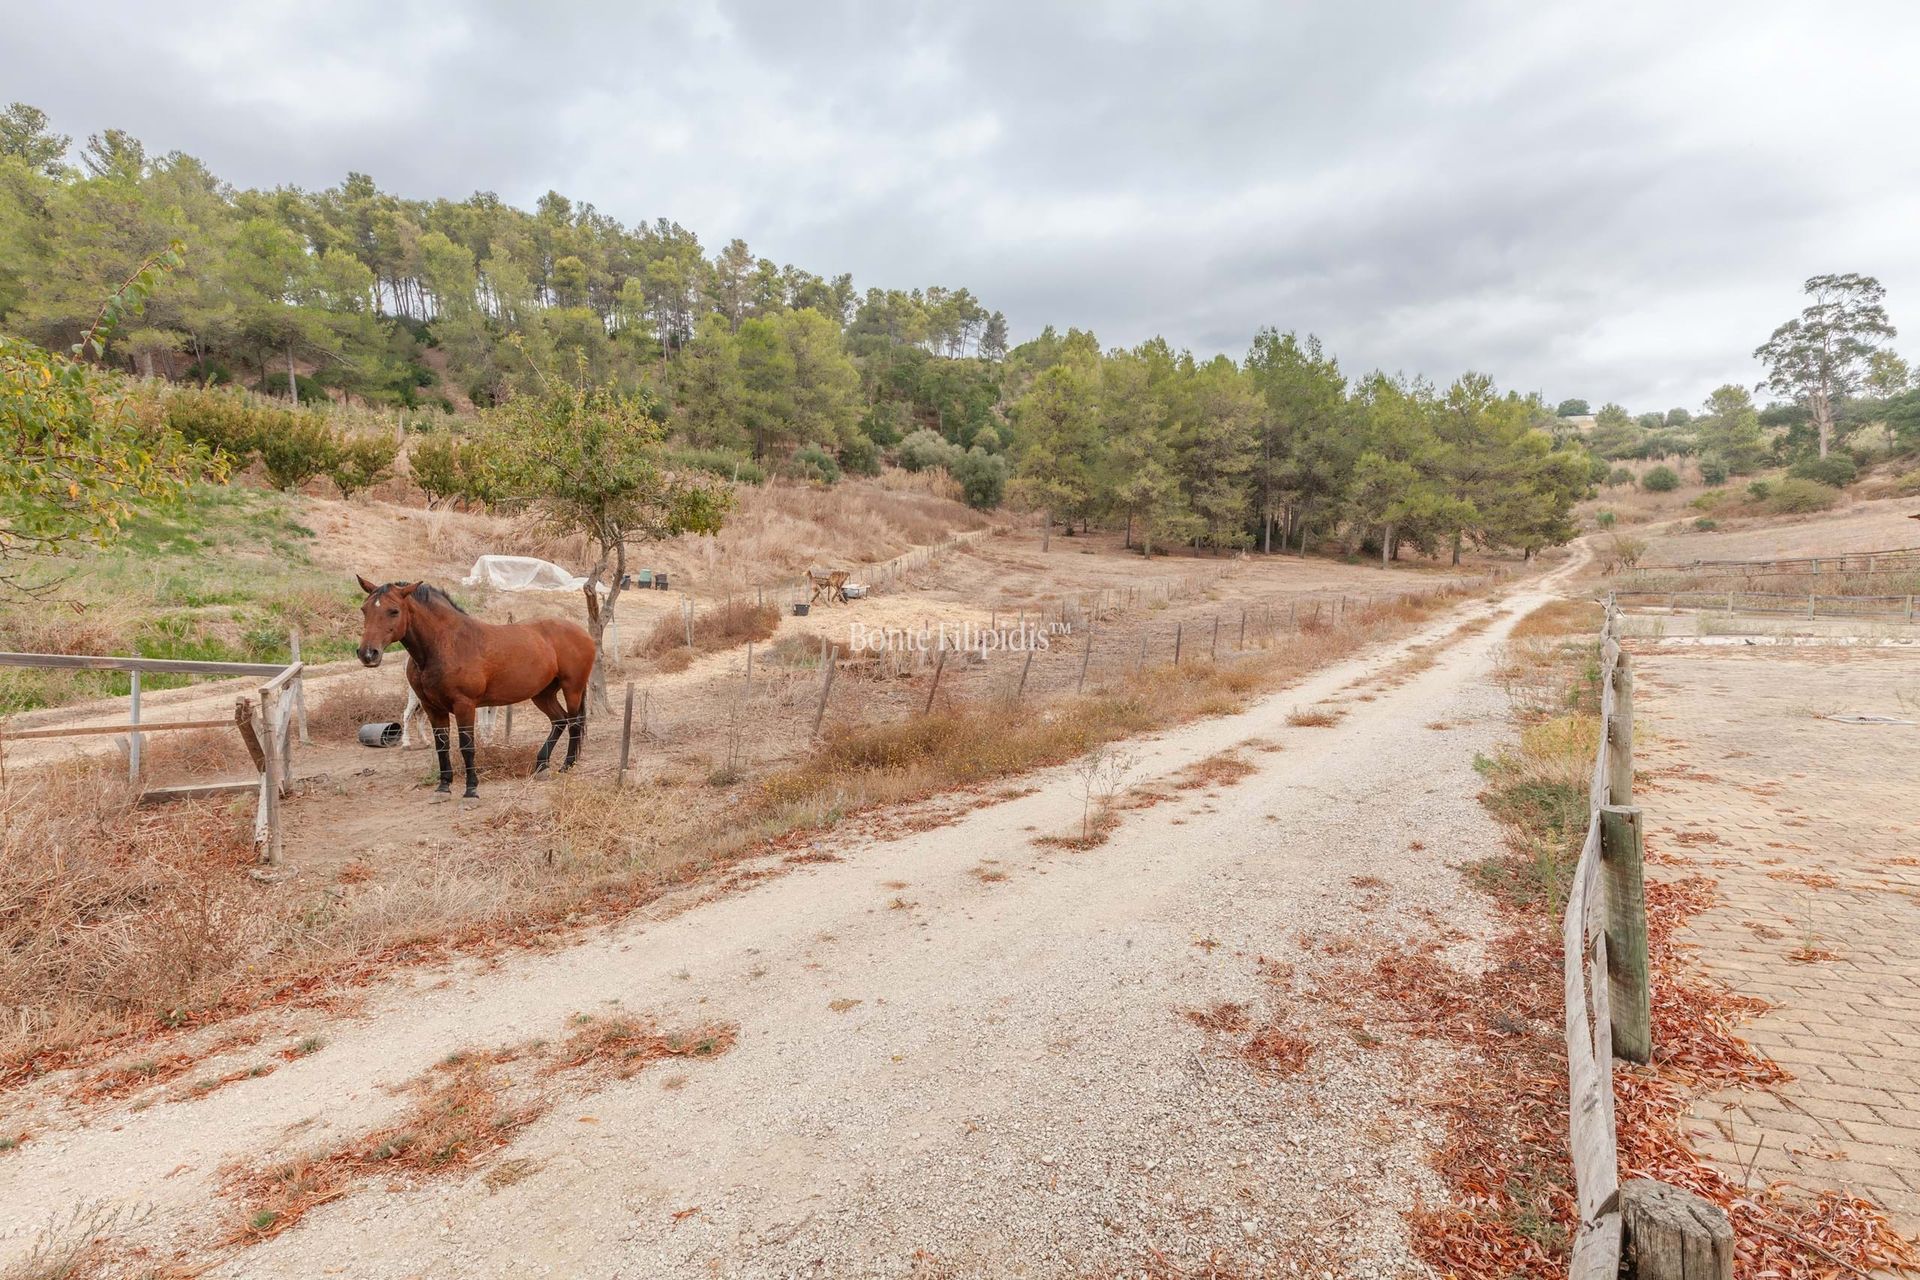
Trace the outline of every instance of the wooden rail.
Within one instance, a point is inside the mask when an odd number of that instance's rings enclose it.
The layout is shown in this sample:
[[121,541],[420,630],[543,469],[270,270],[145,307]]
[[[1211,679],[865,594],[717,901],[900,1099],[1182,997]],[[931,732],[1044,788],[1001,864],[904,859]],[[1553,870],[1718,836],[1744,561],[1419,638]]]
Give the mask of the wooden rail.
[[1811,591],[1804,593],[1757,592],[1732,590],[1710,591],[1672,591],[1634,589],[1616,591],[1613,598],[1622,605],[1635,607],[1664,606],[1670,611],[1685,609],[1715,613],[1792,617],[1877,618],[1906,622],[1915,621],[1915,595],[1822,595]]
[[1776,573],[1867,573],[1920,568],[1920,547],[1905,547],[1795,558],[1702,560],[1680,563],[1639,567],[1632,571],[1638,574],[1654,574],[1708,570],[1757,576]]
[[[1579,1216],[1569,1271],[1572,1280],[1615,1280],[1625,1256],[1629,1275],[1640,1280],[1731,1279],[1731,1250],[1668,1247],[1647,1233],[1633,1239],[1634,1224],[1647,1222],[1651,1209],[1683,1198],[1697,1211],[1690,1217],[1717,1240],[1731,1238],[1722,1211],[1680,1189],[1648,1181],[1620,1183],[1612,1065],[1615,1057],[1646,1063],[1652,1048],[1641,810],[1633,806],[1633,678],[1630,656],[1620,647],[1618,602],[1609,597],[1601,632],[1601,731],[1589,785],[1589,823],[1570,886],[1562,928],[1565,1029],[1569,1083],[1569,1136]],[[1688,1270],[1689,1260],[1713,1257],[1711,1271]]]
[[[289,639],[293,660],[284,664],[215,662],[105,655],[0,653],[0,666],[130,672],[129,717],[124,723],[47,727],[0,731],[0,750],[6,741],[118,734],[126,738],[130,784],[141,789],[141,802],[155,802],[236,791],[258,790],[254,839],[262,862],[272,865],[280,863],[284,845],[279,802],[291,789],[293,736],[306,742],[303,667],[297,632]],[[237,729],[260,775],[258,782],[196,784],[170,787],[141,787],[141,743],[147,733],[232,726]],[[258,705],[242,697],[232,718],[150,722],[141,720],[142,674],[206,675],[218,677],[267,676],[257,691]]]

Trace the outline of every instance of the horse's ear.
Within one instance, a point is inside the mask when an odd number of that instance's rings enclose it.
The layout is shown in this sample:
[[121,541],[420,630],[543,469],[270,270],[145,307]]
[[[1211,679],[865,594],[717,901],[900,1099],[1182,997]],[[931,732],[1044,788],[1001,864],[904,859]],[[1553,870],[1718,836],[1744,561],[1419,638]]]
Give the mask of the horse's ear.
[[398,586],[393,589],[391,594],[403,598],[412,596],[417,588],[422,585],[419,581],[418,582]]
[[364,593],[370,595],[378,590],[378,586],[361,575],[356,575],[357,583]]

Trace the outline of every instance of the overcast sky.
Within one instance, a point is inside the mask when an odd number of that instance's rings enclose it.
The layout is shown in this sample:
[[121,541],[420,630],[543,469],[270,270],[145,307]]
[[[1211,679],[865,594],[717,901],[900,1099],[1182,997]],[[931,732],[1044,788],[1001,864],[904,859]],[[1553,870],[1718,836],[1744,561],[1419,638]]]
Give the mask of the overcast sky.
[[1317,332],[1352,373],[1376,366],[1445,380],[1472,367],[1511,387],[1645,408],[1694,407],[1715,384],[1758,379],[1749,352],[1799,306],[1799,282],[1812,273],[1861,270],[1884,280],[1903,353],[1920,356],[1920,3],[1705,3],[1060,3],[1024,0],[832,5],[814,0],[428,5],[400,1],[175,5],[12,1],[0,58],[0,99],[33,102],[76,139],[110,126],[132,130],[154,151],[186,150],[238,185],[328,187],[356,169],[407,197],[456,197],[487,188],[524,207],[551,187],[628,223],[665,216],[697,231],[710,253],[737,235],[760,254],[870,286],[963,285],[1008,316],[1016,342],[1048,323],[1092,328],[1108,347],[1163,334],[1177,345],[1242,357],[1258,325]]

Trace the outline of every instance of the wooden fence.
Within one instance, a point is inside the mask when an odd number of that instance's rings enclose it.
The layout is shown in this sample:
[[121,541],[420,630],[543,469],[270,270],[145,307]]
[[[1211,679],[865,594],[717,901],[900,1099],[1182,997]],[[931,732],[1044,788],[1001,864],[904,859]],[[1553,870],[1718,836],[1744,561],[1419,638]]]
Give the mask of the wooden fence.
[[[130,783],[140,790],[141,803],[149,803],[227,793],[258,792],[254,839],[262,861],[273,866],[281,861],[284,845],[279,803],[291,789],[293,739],[309,745],[298,633],[291,638],[291,661],[285,664],[214,662],[99,655],[66,655],[0,652],[0,666],[69,670],[127,671],[130,685],[127,721],[107,724],[65,725],[22,729],[0,728],[0,750],[10,741],[116,734],[125,741]],[[142,738],[151,733],[233,727],[239,734],[259,775],[258,780],[157,787],[142,786]],[[142,675],[268,676],[257,690],[257,700],[238,698],[232,717],[159,721],[141,719]]]
[[1614,1057],[1645,1064],[1653,1054],[1641,810],[1633,805],[1633,682],[1630,658],[1619,643],[1619,608],[1610,597],[1601,631],[1601,732],[1589,786],[1589,823],[1570,886],[1563,923],[1564,1010],[1569,1086],[1569,1138],[1580,1218],[1569,1267],[1572,1280],[1611,1280],[1622,1272],[1639,1280],[1732,1277],[1732,1234],[1725,1215],[1717,1207],[1677,1188],[1646,1180],[1620,1184],[1613,1076]]
[[1671,612],[1689,610],[1730,615],[1739,614],[1805,618],[1832,617],[1912,622],[1915,618],[1915,595],[1821,595],[1811,590],[1805,593],[1758,592],[1730,590],[1712,591],[1670,591],[1633,589],[1614,591],[1614,599],[1626,607],[1664,607]]
[[1765,576],[1771,574],[1848,574],[1920,570],[1920,546],[1839,553],[1801,558],[1696,560],[1684,563],[1646,566],[1631,570],[1632,575],[1651,575],[1709,572],[1731,576]]

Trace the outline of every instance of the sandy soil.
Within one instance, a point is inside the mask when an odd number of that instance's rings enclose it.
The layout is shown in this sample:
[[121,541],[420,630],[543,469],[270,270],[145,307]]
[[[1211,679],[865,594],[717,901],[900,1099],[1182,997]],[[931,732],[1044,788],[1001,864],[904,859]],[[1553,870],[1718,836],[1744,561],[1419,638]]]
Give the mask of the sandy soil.
[[1831,552],[1879,550],[1920,546],[1920,523],[1908,517],[1920,511],[1920,500],[1908,497],[1856,501],[1835,510],[1806,516],[1724,521],[1722,528],[1707,533],[1691,529],[1691,518],[1666,526],[1652,534],[1642,566],[1649,567],[1708,559],[1792,558]]
[[[1083,853],[1041,849],[1032,838],[1073,829],[1083,803],[1072,770],[1052,771],[949,824],[888,839],[846,834],[819,849],[839,857],[707,902],[669,902],[556,950],[396,977],[355,1016],[292,1015],[282,1031],[324,1037],[321,1050],[196,1100],[40,1111],[33,1140],[0,1159],[0,1199],[13,1223],[38,1223],[87,1200],[152,1206],[140,1236],[162,1247],[231,1225],[232,1208],[212,1198],[221,1164],[322,1145],[380,1125],[403,1106],[394,1089],[452,1051],[558,1035],[573,1015],[614,1010],[737,1023],[741,1042],[726,1056],[677,1071],[661,1066],[560,1105],[512,1141],[517,1181],[481,1177],[376,1186],[318,1210],[283,1237],[221,1258],[210,1274],[235,1276],[1074,1275],[1139,1271],[1156,1250],[1185,1266],[1213,1258],[1273,1273],[1411,1274],[1401,1211],[1435,1188],[1423,1162],[1439,1120],[1421,1107],[1417,1065],[1334,1034],[1289,993],[1328,969],[1327,940],[1398,932],[1437,916],[1462,931],[1455,961],[1471,966],[1487,922],[1453,866],[1496,844],[1471,761],[1501,736],[1506,708],[1482,677],[1507,623],[1555,584],[1549,579],[1502,605],[1470,604],[1413,639],[1377,648],[1233,715],[1133,743],[1127,781],[1154,781],[1237,745],[1256,772],[1242,781],[1129,812],[1109,844]],[[1227,999],[1294,1021],[1317,1047],[1304,1074],[1275,1084],[1226,1057],[1179,1013]],[[1400,684],[1353,687],[1468,617],[1503,619],[1442,649],[1432,666]],[[1330,729],[1287,726],[1292,708],[1343,696],[1349,713]],[[1296,966],[1292,987],[1262,980],[1261,958]],[[0,1260],[25,1247],[18,1234],[0,1242]],[[1452,1065],[1427,1049],[1425,1070]]]

